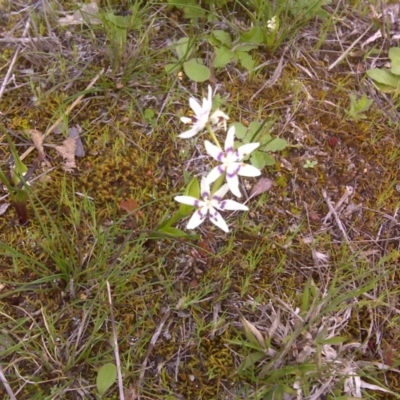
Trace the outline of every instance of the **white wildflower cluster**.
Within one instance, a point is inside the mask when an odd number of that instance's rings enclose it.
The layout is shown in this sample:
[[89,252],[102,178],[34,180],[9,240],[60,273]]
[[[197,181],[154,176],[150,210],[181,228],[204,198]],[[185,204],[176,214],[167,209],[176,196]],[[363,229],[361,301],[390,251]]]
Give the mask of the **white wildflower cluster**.
[[[225,232],[230,232],[227,223],[218,211],[229,210],[238,210],[247,211],[248,207],[233,200],[223,200],[224,196],[230,191],[235,197],[241,197],[238,176],[255,177],[261,174],[260,170],[243,162],[244,158],[259,147],[259,143],[250,143],[243,145],[236,149],[234,147],[235,129],[234,125],[227,129],[227,122],[229,118],[225,113],[218,109],[211,115],[212,105],[212,89],[208,85],[208,97],[203,99],[202,106],[193,96],[189,100],[190,106],[194,113],[194,117],[181,117],[181,122],[192,125],[190,129],[179,135],[180,138],[190,138],[207,128],[216,144],[212,144],[209,140],[204,141],[206,153],[219,163],[201,181],[201,199],[188,196],[177,196],[174,200],[197,208],[187,224],[187,229],[195,229],[208,217],[210,221]],[[222,128],[227,132],[225,142],[224,149],[219,145],[212,129]],[[217,179],[224,175],[226,179],[226,184],[212,191],[211,186]]]

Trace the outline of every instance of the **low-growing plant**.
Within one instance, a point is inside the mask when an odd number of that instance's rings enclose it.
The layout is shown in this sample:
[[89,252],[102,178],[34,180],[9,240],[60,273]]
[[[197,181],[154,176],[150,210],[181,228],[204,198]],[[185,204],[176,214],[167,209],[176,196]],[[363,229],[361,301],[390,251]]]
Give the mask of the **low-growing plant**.
[[[198,227],[208,216],[210,221],[224,231],[229,233],[229,229],[221,214],[216,210],[239,210],[246,211],[249,207],[232,200],[223,200],[224,196],[229,192],[239,199],[242,195],[239,186],[239,176],[254,177],[261,175],[261,169],[268,165],[272,165],[276,162],[268,153],[285,149],[288,145],[285,139],[274,138],[267,132],[263,130],[268,121],[266,119],[263,123],[251,122],[248,129],[241,124],[232,124],[228,130],[227,121],[230,117],[219,109],[213,111],[213,102],[212,89],[208,85],[208,97],[203,99],[202,105],[192,96],[189,101],[195,117],[181,117],[181,122],[192,125],[190,129],[180,134],[180,138],[189,139],[201,133],[206,129],[213,143],[207,140],[204,143],[206,154],[219,163],[206,176],[201,178],[201,185],[195,176],[187,185],[183,196],[176,196],[175,200],[182,203],[177,213],[163,222],[159,227],[158,231],[181,237],[185,236],[184,232],[171,226],[188,215],[195,209],[195,211],[187,225],[188,230]],[[216,129],[226,131],[225,144],[221,145],[215,133]],[[235,144],[235,137],[241,139]],[[249,164],[245,163],[250,155]],[[225,179],[227,183],[223,185]]]
[[391,62],[391,68],[374,68],[366,71],[366,73],[372,80],[375,86],[380,90],[385,93],[392,94],[393,99],[397,99],[400,93],[400,47],[391,47],[388,55]]

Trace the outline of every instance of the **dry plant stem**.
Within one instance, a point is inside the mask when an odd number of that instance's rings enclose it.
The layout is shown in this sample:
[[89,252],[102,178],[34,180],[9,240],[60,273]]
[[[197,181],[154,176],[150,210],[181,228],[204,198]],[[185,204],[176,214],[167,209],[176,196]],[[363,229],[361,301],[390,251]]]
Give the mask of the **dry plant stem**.
[[326,203],[330,211],[333,215],[335,219],[336,223],[344,238],[350,249],[353,251],[350,241],[342,223],[336,211],[333,207],[331,202],[329,199],[325,190],[321,190]]
[[10,398],[10,400],[17,400],[17,399],[8,383],[0,364],[0,381],[2,382],[5,389],[7,393]]
[[344,59],[347,55],[357,44],[369,31],[372,28],[373,24],[370,24],[369,26],[364,33],[351,44],[339,57],[339,58],[328,67],[328,71],[330,71],[332,69]]
[[124,393],[122,375],[121,368],[121,364],[118,345],[117,334],[114,316],[113,309],[112,299],[110,285],[108,281],[106,282],[107,288],[108,297],[110,308],[110,314],[112,327],[113,339],[114,350],[117,370],[118,382],[120,400],[124,400]]
[[[18,46],[16,50],[12,59],[6,75],[0,88],[0,101],[1,99],[12,74],[13,69],[16,62],[21,51],[22,47],[23,46]],[[23,37],[26,36],[30,26],[30,19],[28,19],[26,23],[25,28],[22,35]]]
[[[334,210],[337,211],[339,210],[343,203],[347,202],[348,198],[354,194],[354,190],[353,188],[348,186],[346,189],[345,193],[343,195],[335,205]],[[332,213],[330,210],[326,216],[325,216],[323,220],[323,224],[326,225],[330,219],[332,215]]]
[[139,387],[140,385],[142,380],[143,380],[145,372],[148,359],[162,331],[162,329],[171,312],[169,306],[164,313],[164,314],[155,332],[152,337],[146,353],[145,358],[142,364],[140,373],[139,378]]
[[[43,139],[47,137],[63,120],[65,116],[68,116],[75,107],[81,102],[85,95],[84,93],[77,98],[65,112],[65,115],[59,117],[53,125],[47,130],[46,131],[43,136]],[[85,92],[91,89],[100,77],[104,72],[104,67],[93,79],[85,89]],[[20,157],[21,161],[27,157],[35,148],[35,146],[32,146],[26,150]]]

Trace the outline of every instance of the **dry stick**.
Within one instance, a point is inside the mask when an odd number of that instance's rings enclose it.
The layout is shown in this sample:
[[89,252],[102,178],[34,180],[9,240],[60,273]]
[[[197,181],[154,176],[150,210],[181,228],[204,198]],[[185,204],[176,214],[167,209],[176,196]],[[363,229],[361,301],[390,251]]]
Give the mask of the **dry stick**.
[[[65,116],[68,116],[73,109],[79,104],[85,95],[87,93],[84,93],[77,98],[66,111],[64,115],[60,116],[52,126],[48,129],[46,131],[43,136],[43,139],[47,137],[63,120]],[[85,92],[91,89],[100,77],[104,72],[104,67],[93,79],[86,88]],[[35,146],[32,146],[26,150],[20,157],[21,161],[35,149]]]
[[7,393],[10,398],[10,400],[17,400],[17,399],[8,383],[7,379],[6,379],[0,364],[0,381],[2,382],[5,389]]
[[[14,54],[13,59],[12,59],[6,75],[4,79],[0,88],[0,101],[2,97],[7,85],[8,85],[13,69],[22,48],[22,46],[18,46]],[[30,19],[28,19],[25,25],[25,27],[22,36],[26,36],[30,26]]]
[[146,367],[148,360],[149,357],[161,333],[163,327],[170,314],[171,311],[169,307],[168,307],[164,313],[164,314],[155,332],[152,337],[146,353],[145,358],[142,364],[140,373],[139,378],[139,385],[140,385],[145,373]]
[[339,58],[328,67],[328,71],[329,71],[334,68],[337,64],[341,62],[354,47],[368,32],[371,28],[372,28],[373,24],[371,24],[362,35],[355,40],[341,55]]
[[112,328],[113,338],[114,350],[116,362],[117,371],[118,379],[119,395],[120,400],[124,400],[124,393],[122,377],[121,369],[121,365],[117,338],[117,334],[114,316],[113,309],[111,291],[109,282],[107,281],[106,283],[107,287],[108,297],[110,308],[110,313]]
[[326,203],[330,211],[333,215],[335,219],[336,223],[344,238],[350,249],[353,251],[350,240],[349,239],[341,221],[337,213],[327,195],[327,193],[325,190],[321,190]]

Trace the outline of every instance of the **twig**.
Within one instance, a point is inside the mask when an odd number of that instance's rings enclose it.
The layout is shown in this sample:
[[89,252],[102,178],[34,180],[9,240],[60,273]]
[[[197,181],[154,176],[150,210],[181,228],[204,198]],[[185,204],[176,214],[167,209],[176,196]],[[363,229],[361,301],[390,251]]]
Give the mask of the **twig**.
[[[47,137],[59,124],[63,121],[64,117],[68,116],[73,109],[79,104],[85,95],[87,93],[84,93],[79,96],[70,106],[65,112],[65,114],[59,117],[53,125],[48,129],[46,131],[43,136],[43,139]],[[91,89],[100,77],[104,72],[104,67],[93,79],[86,88],[85,92]],[[35,146],[32,146],[26,150],[20,157],[21,161],[35,149]]]
[[[14,66],[17,60],[22,48],[22,46],[18,46],[11,61],[9,68],[0,88],[0,101],[2,97],[7,85],[8,85]],[[30,26],[30,19],[28,19],[25,26],[22,36],[26,36]]]
[[322,192],[323,196],[328,207],[331,213],[334,217],[337,225],[343,236],[346,242],[349,246],[352,251],[352,249],[351,244],[347,234],[341,221],[337,213],[327,195],[326,191],[323,188]]
[[121,363],[119,353],[116,326],[114,317],[112,299],[110,285],[108,281],[106,282],[107,288],[108,297],[110,308],[110,313],[112,328],[113,337],[114,351],[116,363],[118,380],[119,394],[119,398],[120,400],[124,400],[124,393],[122,376],[121,367]]
[[0,381],[2,382],[5,389],[7,393],[10,398],[10,400],[17,400],[17,399],[8,383],[7,379],[6,379],[0,364]]
[[[354,194],[354,188],[350,186],[346,186],[346,190],[342,197],[339,200],[335,205],[334,210],[337,212],[344,202],[347,202],[348,198]],[[323,220],[323,224],[326,225],[328,221],[331,217],[332,216],[332,212],[330,210],[326,216],[325,216]]]
[[139,377],[139,385],[141,384],[140,383],[143,379],[145,372],[148,359],[162,331],[162,329],[171,312],[169,306],[164,313],[164,314],[157,328],[152,337],[146,353],[145,358],[142,364]]
[[370,24],[370,25],[363,34],[359,37],[342,53],[337,60],[332,63],[328,68],[328,72],[329,71],[332,69],[346,57],[349,52],[353,49],[362,38],[366,35],[373,25],[374,24]]

